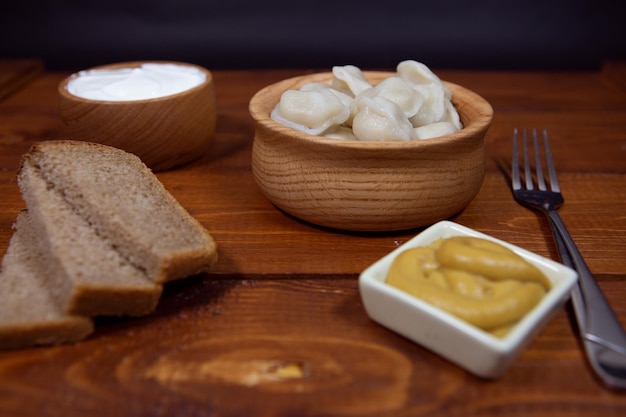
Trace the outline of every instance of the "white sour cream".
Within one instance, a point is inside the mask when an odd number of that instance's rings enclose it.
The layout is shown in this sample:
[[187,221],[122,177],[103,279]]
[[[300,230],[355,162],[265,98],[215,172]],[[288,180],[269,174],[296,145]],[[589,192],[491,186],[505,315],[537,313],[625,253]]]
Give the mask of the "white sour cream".
[[67,89],[71,94],[86,99],[108,101],[128,101],[149,99],[173,95],[200,85],[206,78],[205,73],[194,67],[172,64],[147,63],[135,68],[126,68],[106,70],[86,70],[78,72],[68,83]]

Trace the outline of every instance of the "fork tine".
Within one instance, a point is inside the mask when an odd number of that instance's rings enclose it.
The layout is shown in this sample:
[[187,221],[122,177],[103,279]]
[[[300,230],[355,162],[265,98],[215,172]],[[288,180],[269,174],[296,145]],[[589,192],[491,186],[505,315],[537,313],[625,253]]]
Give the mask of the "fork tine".
[[535,156],[535,168],[538,188],[543,191],[547,190],[543,172],[541,159],[538,141],[538,137],[537,130],[533,128],[532,134],[533,132],[533,144]]
[[515,191],[521,188],[520,174],[519,165],[519,159],[518,130],[516,127],[513,131],[513,137],[512,160],[512,165],[511,169],[512,173],[512,186]]
[[560,192],[560,188],[556,171],[553,161],[549,143],[547,130],[545,128],[543,131],[545,154],[547,165],[548,172],[550,180],[550,186],[552,191],[556,192]]
[[526,185],[526,190],[532,190],[534,189],[532,176],[530,163],[528,153],[527,134],[524,128],[523,133],[522,149],[524,162],[524,174]]

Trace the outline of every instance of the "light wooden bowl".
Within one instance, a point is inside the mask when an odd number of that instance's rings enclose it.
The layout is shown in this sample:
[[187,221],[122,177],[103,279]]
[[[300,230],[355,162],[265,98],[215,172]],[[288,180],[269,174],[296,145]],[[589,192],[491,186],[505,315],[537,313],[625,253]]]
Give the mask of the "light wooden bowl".
[[[454,134],[426,140],[407,142],[372,142],[348,141],[312,136],[281,125],[270,118],[270,113],[286,89],[296,89],[308,82],[330,82],[333,73],[319,73],[284,80],[261,89],[251,100],[249,110],[255,122],[255,134],[252,152],[252,169],[255,180],[263,193],[273,204],[285,212],[308,222],[326,227],[354,231],[391,231],[422,227],[457,214],[469,204],[481,188],[484,175],[484,137],[492,121],[493,111],[489,103],[477,94],[458,85],[446,82],[464,127]],[[373,85],[394,74],[386,72],[364,72],[365,76]]]
[[[180,166],[199,158],[208,150],[215,132],[216,118],[216,103],[214,85],[212,74],[204,68],[188,64],[175,62],[149,61],[153,63],[168,63],[195,67],[207,75],[203,83],[195,87],[179,93],[158,98],[130,101],[104,101],[85,99],[71,94],[67,89],[67,84],[75,74],[67,78],[59,84],[58,91],[60,98],[60,112],[64,125],[64,137],[69,139],[94,142],[117,147],[137,155],[154,171],[161,171]],[[145,62],[128,62],[100,66],[91,69],[108,69],[131,68],[140,66]]]

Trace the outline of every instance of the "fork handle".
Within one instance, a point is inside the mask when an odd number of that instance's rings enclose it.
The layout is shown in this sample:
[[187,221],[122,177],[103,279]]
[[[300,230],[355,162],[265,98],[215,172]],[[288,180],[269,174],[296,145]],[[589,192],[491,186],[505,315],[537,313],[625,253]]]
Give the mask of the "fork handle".
[[[580,281],[578,281],[571,291],[571,300],[578,326],[578,330],[583,338],[585,349],[588,355],[591,356],[594,354],[589,345],[590,341],[585,338],[586,324],[586,314],[587,309],[584,298],[581,292]],[[559,254],[562,263],[567,266],[574,269],[575,266],[562,236],[553,221],[549,221]],[[594,359],[590,357],[590,362],[594,364]]]
[[574,242],[561,218],[556,210],[547,211],[563,263],[574,268],[578,272],[579,278],[578,283],[582,297],[575,297],[573,301],[577,310],[576,314],[578,318],[580,329],[586,339],[596,342],[616,351],[626,354],[626,335],[619,321],[601,290]]
[[[580,291],[580,282],[578,281],[572,290],[571,294],[572,302],[575,312],[580,333],[584,333],[586,327],[585,318],[586,307]],[[575,268],[575,266],[565,243],[555,223],[550,219],[549,223],[551,227],[558,251],[561,263],[573,269]]]

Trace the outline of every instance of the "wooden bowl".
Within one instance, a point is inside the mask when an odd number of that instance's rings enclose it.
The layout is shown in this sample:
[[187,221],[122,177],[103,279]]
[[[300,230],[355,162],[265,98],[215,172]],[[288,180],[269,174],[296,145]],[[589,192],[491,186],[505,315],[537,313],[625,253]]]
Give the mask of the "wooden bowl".
[[[95,142],[120,148],[139,156],[145,164],[155,171],[160,171],[180,166],[201,157],[208,149],[214,136],[216,121],[216,108],[214,84],[212,74],[204,68],[188,64],[175,62],[149,61],[153,63],[165,63],[195,67],[206,75],[205,81],[200,85],[176,94],[157,98],[129,101],[105,101],[86,99],[71,94],[66,86],[77,73],[67,78],[59,84],[58,91],[60,98],[60,112],[64,125],[64,134],[67,139]],[[141,66],[144,62],[128,62],[100,66],[91,69],[109,69],[132,68]]]
[[[422,227],[453,216],[465,208],[478,193],[484,179],[484,137],[492,121],[493,111],[489,103],[477,94],[456,84],[445,83],[452,93],[452,102],[456,107],[464,127],[460,132],[437,138],[407,142],[376,142],[346,141],[309,135],[284,126],[270,118],[270,113],[286,89],[296,89],[308,82],[330,82],[333,73],[318,73],[284,80],[261,89],[251,100],[249,110],[255,122],[255,134],[252,152],[252,169],[255,180],[263,193],[273,204],[285,212],[308,222],[326,227],[354,231],[391,231]],[[394,74],[387,72],[363,72],[372,85]]]

